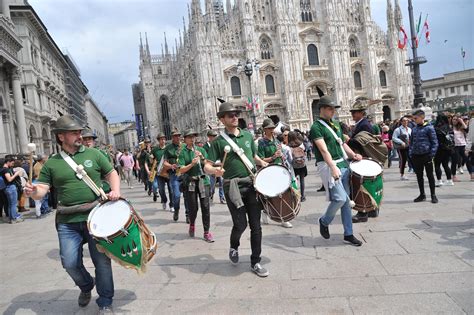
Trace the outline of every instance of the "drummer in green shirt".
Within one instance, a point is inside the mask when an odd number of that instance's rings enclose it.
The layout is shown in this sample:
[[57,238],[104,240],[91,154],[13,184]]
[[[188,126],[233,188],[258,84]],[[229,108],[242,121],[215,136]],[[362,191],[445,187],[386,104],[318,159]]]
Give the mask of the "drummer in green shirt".
[[[91,299],[91,292],[95,285],[99,296],[97,303],[101,312],[110,311],[114,293],[114,288],[112,270],[110,258],[96,249],[97,242],[89,233],[87,225],[87,219],[98,198],[92,190],[82,179],[78,178],[75,171],[63,158],[61,154],[55,154],[45,163],[40,173],[37,184],[26,184],[25,193],[36,200],[41,200],[52,186],[58,191],[58,211],[56,217],[56,228],[59,240],[59,251],[63,267],[81,291],[78,300],[79,307],[86,307]],[[84,128],[70,116],[59,117],[53,130],[56,135],[56,140],[61,146],[61,150],[77,164],[82,166],[94,183],[100,187],[102,176],[110,183],[111,190],[107,195],[108,199],[115,200],[120,199],[120,179],[113,167],[102,153],[95,149],[87,148],[82,144],[81,132]],[[89,273],[83,265],[83,246],[87,242],[92,261],[95,267],[95,280]]]
[[282,164],[282,154],[281,145],[278,140],[274,139],[274,132],[275,126],[273,122],[269,117],[263,121],[262,126],[264,133],[264,137],[258,140],[258,156],[266,162],[273,164]]
[[198,198],[201,207],[202,219],[204,230],[204,240],[208,242],[214,242],[213,234],[209,232],[210,224],[210,204],[209,206],[210,182],[209,178],[203,171],[204,162],[207,158],[207,154],[204,148],[195,145],[195,141],[198,134],[193,129],[189,129],[184,132],[184,137],[185,147],[180,151],[179,159],[180,171],[182,175],[186,193],[184,194],[185,202],[188,206],[189,212],[189,236],[194,238],[195,232],[195,222],[198,210]]
[[318,171],[326,191],[327,198],[330,202],[325,212],[319,219],[320,231],[321,236],[326,239],[330,239],[329,226],[335,217],[337,210],[341,209],[341,217],[344,230],[344,242],[356,246],[360,246],[363,244],[358,239],[354,237],[352,228],[351,201],[349,195],[349,172],[347,158],[358,160],[362,159],[361,154],[355,154],[343,140],[342,128],[338,121],[333,120],[336,110],[339,106],[328,96],[322,96],[319,101],[320,117],[313,124],[310,130],[310,139],[314,144],[315,155],[317,162]]
[[[215,139],[211,144],[208,157],[205,166],[205,171],[209,174],[217,176],[223,176],[224,180],[224,190],[228,208],[231,214],[233,223],[230,239],[229,259],[234,264],[239,263],[239,256],[238,249],[240,245],[240,239],[247,226],[250,225],[251,261],[251,270],[259,276],[264,277],[268,276],[269,272],[260,264],[261,258],[261,251],[262,231],[260,223],[261,211],[261,206],[257,202],[256,191],[253,185],[253,170],[256,163],[263,167],[269,164],[258,157],[255,143],[252,134],[247,131],[238,128],[240,110],[230,103],[225,102],[220,105],[217,115],[221,122],[225,127],[225,133],[235,144],[246,157],[251,165],[246,166],[239,155],[232,150],[227,154],[224,162],[224,150],[229,144],[222,134]],[[213,164],[218,160],[222,161],[223,165],[221,167]]]

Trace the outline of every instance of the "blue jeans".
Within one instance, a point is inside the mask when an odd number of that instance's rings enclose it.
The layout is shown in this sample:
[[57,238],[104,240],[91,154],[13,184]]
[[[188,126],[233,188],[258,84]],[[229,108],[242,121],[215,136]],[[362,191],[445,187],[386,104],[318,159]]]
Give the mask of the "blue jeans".
[[180,184],[179,180],[178,182],[178,177],[175,172],[170,172],[170,183],[173,196],[172,200],[173,202],[173,207],[175,211],[179,211],[180,207],[180,197],[181,193],[179,188]]
[[[219,200],[223,200],[225,198],[224,193],[223,185],[223,181],[222,177],[218,177],[217,180],[217,182],[219,186]],[[209,176],[210,178],[210,198],[212,199],[214,195],[216,183],[216,177],[214,176]]]
[[172,200],[173,193],[172,195],[172,188],[169,179],[157,175],[153,183],[153,193],[156,194],[158,189],[161,200],[161,203],[165,203],[164,204],[168,202],[168,199],[166,195],[165,188],[166,184],[168,187],[168,192],[170,200],[169,201],[170,209],[173,205]]
[[94,281],[92,277],[83,265],[83,244],[87,243],[89,248],[90,256],[95,267],[95,278],[97,290],[99,297],[96,301],[99,307],[111,306],[114,294],[114,288],[111,261],[105,254],[99,252],[96,247],[97,242],[92,237],[89,233],[87,227],[87,222],[80,222],[76,223],[58,223],[56,227],[58,234],[60,249],[60,256],[63,267],[83,293],[88,292],[92,290],[94,286]]
[[14,220],[20,217],[21,217],[17,212],[18,198],[18,194],[17,187],[13,184],[9,185],[5,188],[5,193],[7,197],[8,201],[9,208],[8,213],[11,220]]
[[336,214],[337,210],[341,209],[341,217],[344,230],[344,236],[353,235],[352,226],[352,217],[349,193],[349,179],[350,173],[347,168],[340,169],[341,173],[341,177],[336,183],[334,187],[329,189],[330,199],[330,203],[326,211],[321,218],[321,222],[326,226],[330,225],[334,218]]

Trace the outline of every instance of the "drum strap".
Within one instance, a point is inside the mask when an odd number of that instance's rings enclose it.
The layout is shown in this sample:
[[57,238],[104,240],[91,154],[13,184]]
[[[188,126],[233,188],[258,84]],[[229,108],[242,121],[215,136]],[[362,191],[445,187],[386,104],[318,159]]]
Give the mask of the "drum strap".
[[61,150],[60,154],[63,159],[73,170],[76,174],[76,177],[84,182],[94,193],[97,196],[105,200],[107,199],[107,197],[102,189],[103,188],[98,187],[88,175],[84,169],[82,165],[78,165],[67,153]]
[[247,157],[244,153],[243,149],[238,146],[227,134],[225,131],[221,131],[220,133],[223,138],[227,141],[232,148],[233,151],[239,156],[243,163],[247,168],[253,178],[254,174],[252,170],[253,169],[253,165],[252,163]]
[[342,151],[344,160],[347,160],[348,158],[347,154],[344,149],[343,147],[343,143],[342,139],[339,138],[333,129],[329,126],[328,126],[326,122],[321,119],[318,120],[318,121],[329,130],[336,140],[340,146]]

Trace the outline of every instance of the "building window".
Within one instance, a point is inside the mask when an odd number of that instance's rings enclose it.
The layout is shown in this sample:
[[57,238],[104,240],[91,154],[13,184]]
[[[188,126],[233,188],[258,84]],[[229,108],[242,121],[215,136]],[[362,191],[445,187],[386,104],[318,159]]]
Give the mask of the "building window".
[[160,67],[159,66],[157,72],[160,76],[162,73],[162,68]]
[[356,89],[360,89],[362,88],[361,75],[359,71],[355,71],[354,74],[354,84]]
[[260,47],[261,59],[265,60],[266,59],[270,59],[273,57],[272,46],[271,40],[268,37],[264,36],[260,41]]
[[307,48],[308,62],[309,65],[319,65],[318,54],[317,48],[314,44],[310,44]]
[[425,94],[426,98],[429,98],[430,96],[430,95],[429,91],[426,91]]
[[442,93],[441,89],[438,89],[437,92],[438,96],[441,96],[442,94]]
[[451,87],[450,90],[451,93],[455,93],[455,87]]
[[355,38],[350,38],[349,41],[349,49],[350,57],[355,58],[359,56],[359,51],[357,43]]
[[275,94],[275,90],[274,79],[272,75],[268,75],[265,77],[265,81],[266,89],[267,94]]
[[464,92],[468,92],[468,85],[463,85],[463,90]]
[[310,22],[314,19],[312,19],[311,5],[309,0],[301,0],[300,3],[301,14],[301,18],[302,22]]
[[386,75],[384,70],[382,70],[379,72],[380,84],[383,87],[387,87]]
[[241,94],[241,89],[240,80],[238,77],[234,76],[231,79],[231,88],[232,96],[240,96]]

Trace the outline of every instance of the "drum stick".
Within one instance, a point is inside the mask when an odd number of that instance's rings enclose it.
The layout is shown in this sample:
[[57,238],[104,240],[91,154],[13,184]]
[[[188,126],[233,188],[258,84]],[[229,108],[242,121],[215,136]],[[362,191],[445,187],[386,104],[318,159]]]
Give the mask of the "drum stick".
[[82,165],[78,165],[77,168],[77,172],[83,176],[83,179],[86,184],[93,190],[96,195],[101,197],[103,200],[107,200],[108,198],[107,196],[102,189],[98,187],[95,183],[88,175],[84,169],[84,166]]
[[222,170],[226,159],[227,158],[227,154],[229,153],[231,149],[229,145],[226,145],[224,148],[224,155],[220,169]]
[[32,182],[33,170],[33,154],[35,150],[36,152],[36,144],[34,143],[29,143],[27,146],[29,154],[29,177],[28,181],[31,185]]

